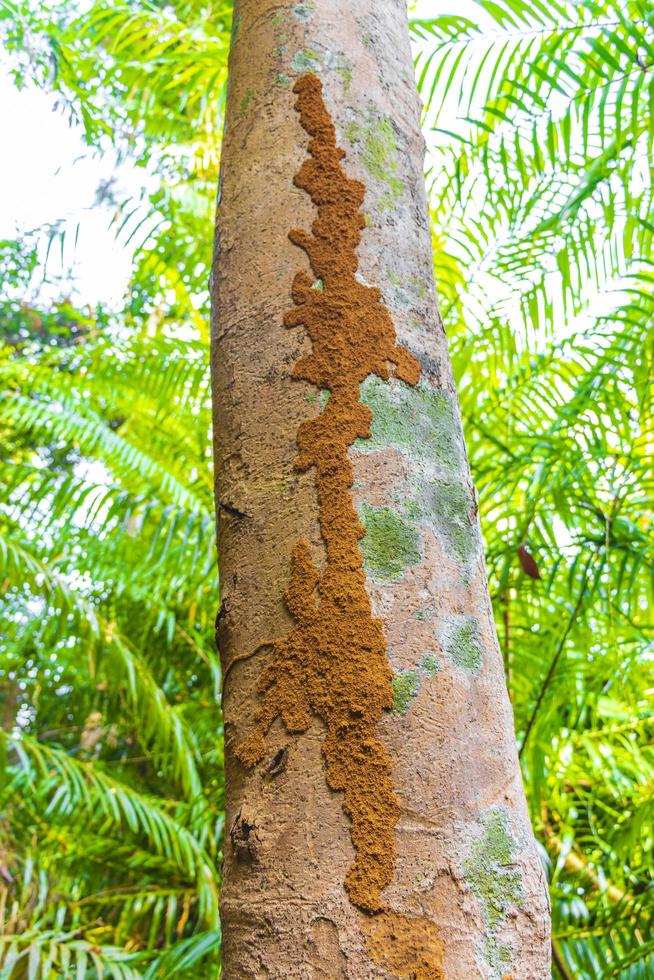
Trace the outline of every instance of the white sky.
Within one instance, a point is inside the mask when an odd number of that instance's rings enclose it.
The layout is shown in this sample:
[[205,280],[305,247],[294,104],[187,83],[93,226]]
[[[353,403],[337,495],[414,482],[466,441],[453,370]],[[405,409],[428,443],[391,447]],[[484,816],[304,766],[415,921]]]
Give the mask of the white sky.
[[[13,238],[44,225],[64,221],[67,229],[65,253],[62,257],[57,240],[49,252],[47,270],[48,277],[63,275],[74,285],[77,300],[91,304],[101,302],[119,308],[130,274],[132,252],[128,245],[116,241],[112,208],[92,206],[100,183],[116,176],[118,199],[122,190],[137,195],[143,183],[143,171],[125,164],[117,167],[110,154],[94,155],[84,143],[81,127],[70,127],[68,120],[56,107],[55,97],[30,87],[17,91],[8,72],[0,67],[0,131],[3,135],[4,152],[0,153],[0,238]],[[474,18],[478,10],[473,0],[460,0],[455,6],[452,0],[417,0],[414,15],[425,17],[448,11]]]
[[[86,302],[93,303],[101,301],[117,305],[123,295],[131,267],[131,253],[126,247],[117,245],[111,224],[113,213],[106,207],[93,207],[96,191],[101,182],[117,174],[120,187],[138,190],[141,178],[135,169],[123,165],[117,173],[115,163],[109,156],[94,155],[84,143],[81,128],[69,126],[67,119],[55,108],[55,98],[31,87],[18,92],[7,72],[0,74],[0,131],[3,135],[4,151],[0,156],[0,238],[11,238],[46,224],[65,221],[71,232],[67,237],[67,247],[62,258],[58,244],[51,248],[47,270],[49,275],[66,274],[72,269],[79,295]],[[79,230],[75,248],[75,229],[79,224]]]

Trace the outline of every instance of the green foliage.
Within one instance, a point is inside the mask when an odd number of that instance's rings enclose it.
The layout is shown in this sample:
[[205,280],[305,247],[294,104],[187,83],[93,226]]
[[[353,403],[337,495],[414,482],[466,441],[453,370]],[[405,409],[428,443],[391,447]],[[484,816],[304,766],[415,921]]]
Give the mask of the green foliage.
[[0,792],[0,868],[4,869],[0,921],[1,977],[36,976],[94,976],[104,970],[119,977],[163,977],[183,968],[190,978],[218,963],[219,926],[217,902],[222,824],[222,758],[219,699],[220,675],[213,640],[213,615],[218,593],[214,544],[207,350],[197,333],[184,342],[172,338],[173,322],[166,316],[143,332],[112,323],[102,329],[87,313],[94,326],[72,346],[23,343],[0,358],[3,444],[1,467],[0,560],[3,595],[0,630],[8,640],[0,660],[3,780]]
[[[209,444],[207,290],[231,3],[92,3],[47,9],[5,2],[0,19],[17,82],[53,89],[64,112],[83,125],[89,145],[135,161],[148,177],[142,198],[117,201],[116,235],[136,248],[132,282],[120,316],[42,299],[31,288],[37,257],[33,238],[0,243],[4,293],[0,306],[0,459],[1,671],[0,980],[31,976],[202,977],[219,969],[217,894],[223,812],[218,673],[212,624],[217,598]],[[412,23],[425,114],[437,286],[452,353],[486,544],[491,588],[533,821],[547,860],[553,902],[555,967],[561,977],[648,977],[654,970],[654,851],[652,667],[652,378],[654,374],[651,151],[654,96],[654,18],[647,0],[480,0],[478,23],[453,12]],[[374,384],[363,392],[374,411],[373,437],[402,441],[447,468],[449,429],[452,405],[413,388],[415,433],[398,432]],[[499,815],[467,859],[495,926],[504,912],[498,885],[513,886],[510,848],[490,853],[503,826]],[[437,671],[439,657],[427,652],[422,672],[396,676],[396,711]],[[378,514],[368,543],[389,568]],[[456,654],[475,670],[473,630]],[[501,974],[503,946],[487,953]]]

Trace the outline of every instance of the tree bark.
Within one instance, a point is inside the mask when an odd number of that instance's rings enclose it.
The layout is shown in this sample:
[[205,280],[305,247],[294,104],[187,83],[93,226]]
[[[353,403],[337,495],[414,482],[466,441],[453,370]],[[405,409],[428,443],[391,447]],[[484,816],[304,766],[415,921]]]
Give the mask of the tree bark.
[[214,394],[217,516],[222,602],[217,631],[224,678],[226,825],[222,911],[224,975],[229,980],[252,978],[549,978],[548,895],[526,811],[507,694],[486,582],[483,552],[448,355],[434,289],[428,212],[422,172],[424,150],[404,3],[399,0],[236,0],[216,231],[212,365]]

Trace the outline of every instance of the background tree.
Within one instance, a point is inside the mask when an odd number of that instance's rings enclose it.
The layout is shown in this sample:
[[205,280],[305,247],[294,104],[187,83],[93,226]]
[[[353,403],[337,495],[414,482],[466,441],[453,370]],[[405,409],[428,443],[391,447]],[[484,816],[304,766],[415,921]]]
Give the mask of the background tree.
[[[533,717],[521,758],[536,832],[547,856],[554,918],[555,961],[562,977],[645,977],[652,971],[651,642],[651,248],[646,235],[653,224],[648,156],[651,133],[652,16],[647,4],[480,3],[473,24],[444,3],[445,16],[413,24],[422,99],[427,105],[428,171],[437,179],[431,194],[436,276],[478,494],[491,588],[521,745]],[[138,738],[124,673],[109,667],[104,632],[89,658],[89,610],[103,606],[109,620],[110,586],[152,582],[148,557],[158,517],[172,501],[138,466],[128,472],[111,461],[103,440],[82,439],[87,407],[97,412],[98,433],[111,437],[111,421],[138,415],[115,432],[116,445],[153,455],[152,418],[170,432],[171,397],[179,431],[196,431],[204,454],[172,471],[184,485],[195,466],[207,478],[208,396],[182,399],[174,379],[191,353],[206,364],[207,277],[229,30],[229,4],[91,5],[78,19],[74,8],[8,7],[3,23],[21,84],[36,84],[55,91],[67,116],[85,125],[89,144],[142,162],[155,178],[142,199],[118,201],[115,231],[136,246],[134,280],[122,315],[54,306],[17,281],[31,260],[3,259],[3,392],[18,391],[49,417],[46,434],[5,411],[12,400],[2,397],[2,486],[12,488],[12,507],[2,506],[2,724],[10,737],[2,805],[3,976],[24,976],[56,951],[81,959],[89,977],[95,962],[143,976],[153,963],[210,949],[196,967],[183,966],[191,978],[218,964],[216,908],[207,919],[197,915],[198,880],[183,873],[163,903],[161,881],[171,883],[170,872],[155,873],[160,838],[140,836],[135,849],[126,813],[106,820],[113,797],[96,785],[79,811],[84,786],[68,769],[30,763],[25,747],[36,741],[75,761],[81,756],[90,775],[106,773],[173,819],[171,839],[184,824],[177,783]],[[170,608],[163,587],[142,590],[134,617],[123,608],[119,629],[131,647],[151,657],[168,709],[184,716],[198,739],[198,769],[207,799],[220,807],[215,750],[216,677],[201,662],[212,651],[213,573],[209,570],[195,602],[192,585],[175,606],[175,617],[200,649],[168,640]],[[138,494],[140,514],[155,500],[152,521],[117,522],[107,529],[87,512],[84,493]],[[195,538],[179,525],[162,536],[161,583],[196,569]],[[123,749],[82,750],[89,715],[103,711],[101,727],[123,732]],[[72,322],[78,338],[70,353],[34,340],[40,318],[52,334]],[[101,829],[104,853],[96,863],[88,839],[80,850],[80,812],[88,825]],[[119,913],[139,891],[158,883],[157,901],[138,905],[139,915]],[[593,167],[619,130],[627,137],[604,171]],[[171,439],[155,456],[163,474],[173,466],[178,443]],[[175,698],[195,671],[193,707],[174,709]],[[66,467],[77,474],[56,509],[49,509]],[[102,589],[94,590],[85,570],[103,560]],[[106,861],[127,839],[132,863]],[[122,394],[118,362],[139,381]],[[54,680],[50,654],[63,666],[67,684]],[[64,384],[74,412],[65,416],[58,407]],[[209,493],[205,497],[206,536],[201,539],[211,549]],[[127,346],[121,361],[107,357],[107,346]],[[147,384],[147,402],[133,400],[134,388]],[[57,588],[47,593],[49,618],[43,616],[44,582]],[[140,634],[156,609],[147,647]],[[562,206],[582,190],[577,211]],[[20,618],[6,596],[19,594]],[[213,845],[207,847],[210,867],[217,863]],[[557,219],[535,235],[539,220]]]

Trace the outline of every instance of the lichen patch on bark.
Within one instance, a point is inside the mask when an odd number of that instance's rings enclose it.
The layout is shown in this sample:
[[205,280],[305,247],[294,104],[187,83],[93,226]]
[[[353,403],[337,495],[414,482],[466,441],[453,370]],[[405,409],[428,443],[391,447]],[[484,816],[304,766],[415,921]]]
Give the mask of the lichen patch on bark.
[[398,174],[398,151],[397,140],[392,121],[388,118],[377,118],[371,114],[362,122],[351,122],[347,128],[347,138],[352,144],[361,144],[363,164],[374,179],[386,186],[386,191],[381,197],[378,204],[380,211],[393,210],[399,197],[405,192],[405,184]]
[[365,532],[361,545],[365,570],[373,579],[382,582],[393,582],[400,578],[409,566],[418,564],[422,557],[420,549],[420,537],[418,531],[395,510],[388,507],[375,507],[362,503],[359,513]]
[[483,651],[478,622],[475,618],[462,616],[451,616],[443,622],[439,636],[440,644],[444,652],[457,666],[467,673],[472,674],[478,674],[483,662]]
[[489,976],[504,979],[513,957],[512,949],[500,940],[500,928],[512,909],[524,906],[524,895],[522,877],[516,862],[516,844],[512,835],[508,813],[500,807],[494,807],[484,814],[482,821],[483,834],[474,840],[464,864],[464,873],[469,885],[481,908],[486,928],[480,947],[480,954],[490,970]]
[[343,793],[343,808],[350,819],[355,859],[346,876],[345,886],[352,903],[369,912],[383,910],[381,891],[391,882],[395,858],[395,828],[400,812],[394,789],[391,761],[376,729],[384,711],[393,708],[392,675],[381,621],[373,617],[359,543],[365,533],[351,499],[353,472],[348,450],[359,439],[371,438],[372,411],[360,401],[360,386],[371,374],[388,381],[392,374],[412,387],[418,383],[421,369],[415,357],[396,343],[395,327],[378,290],[357,281],[357,249],[365,223],[362,211],[365,189],[360,181],[349,178],[340,163],[346,153],[337,146],[334,126],[322,97],[322,82],[313,74],[304,74],[294,85],[301,125],[310,136],[309,155],[294,178],[295,185],[308,193],[318,212],[310,233],[295,228],[288,233],[291,241],[305,252],[320,289],[306,272],[297,273],[292,290],[294,308],[284,316],[287,328],[303,327],[311,343],[311,351],[297,360],[292,375],[330,393],[321,414],[302,423],[297,431],[297,470],[314,470],[326,564],[322,572],[313,564],[308,543],[300,540],[293,550],[291,576],[284,598],[295,624],[288,634],[272,643],[273,654],[260,679],[261,701],[254,730],[237,749],[237,757],[250,768],[264,757],[266,732],[278,716],[290,732],[306,731],[313,713],[319,716],[327,727],[323,748],[328,786]]

